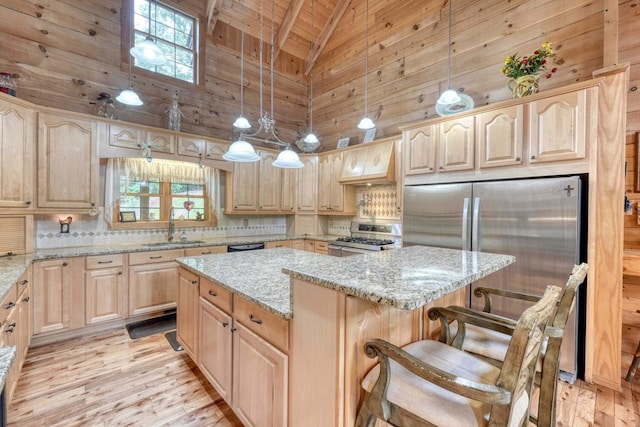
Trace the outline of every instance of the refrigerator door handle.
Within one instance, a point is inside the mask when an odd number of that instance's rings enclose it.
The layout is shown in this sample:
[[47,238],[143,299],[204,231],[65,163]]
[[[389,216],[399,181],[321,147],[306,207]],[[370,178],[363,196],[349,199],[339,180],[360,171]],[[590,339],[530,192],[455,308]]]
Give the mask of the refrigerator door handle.
[[470,250],[470,246],[468,236],[468,223],[469,207],[470,199],[467,197],[465,197],[463,202],[462,223],[462,250]]
[[480,206],[480,198],[475,196],[474,200],[474,204],[472,222],[473,220],[472,229],[472,251],[476,251],[480,250],[479,234]]

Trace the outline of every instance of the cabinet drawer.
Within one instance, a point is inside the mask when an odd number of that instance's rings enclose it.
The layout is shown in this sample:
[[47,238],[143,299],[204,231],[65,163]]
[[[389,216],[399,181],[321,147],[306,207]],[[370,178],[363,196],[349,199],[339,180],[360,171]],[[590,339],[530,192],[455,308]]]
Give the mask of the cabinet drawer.
[[233,296],[232,292],[211,281],[201,277],[200,280],[200,296],[218,307],[228,313],[232,313],[232,306]]
[[203,255],[214,254],[227,253],[227,246],[225,245],[223,246],[210,246],[206,247],[188,248],[184,248],[184,254],[186,257]]
[[240,322],[245,326],[275,346],[284,351],[288,351],[289,343],[289,325],[287,320],[278,317],[272,314],[252,303],[236,295],[234,303],[234,320]]
[[292,242],[287,240],[288,241],[278,241],[266,242],[265,245],[265,249],[277,248],[282,247],[291,248],[292,246]]
[[86,257],[86,268],[87,270],[108,268],[113,267],[122,267],[124,264],[124,254],[114,254],[112,255],[90,256]]
[[173,249],[175,250],[155,251],[151,252],[147,252],[129,253],[129,264],[132,265],[146,264],[163,262],[172,261],[179,257],[183,256],[183,249]]
[[0,328],[3,325],[7,317],[16,304],[18,296],[18,289],[17,291],[18,285],[17,287],[14,283],[9,290],[5,297],[0,304]]
[[328,254],[328,242],[320,241],[316,241],[314,247],[314,251],[317,253]]

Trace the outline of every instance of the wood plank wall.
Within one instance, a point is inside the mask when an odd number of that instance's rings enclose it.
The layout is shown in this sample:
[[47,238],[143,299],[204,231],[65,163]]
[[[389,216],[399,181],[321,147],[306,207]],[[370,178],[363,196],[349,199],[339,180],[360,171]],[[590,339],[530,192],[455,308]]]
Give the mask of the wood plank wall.
[[[121,56],[121,0],[50,0],[44,3],[33,0],[0,0],[0,70],[20,74],[18,96],[36,103],[90,114],[97,94],[105,90],[115,96],[127,83],[127,65]],[[508,79],[499,73],[505,56],[512,53],[529,54],[544,41],[551,41],[558,52],[555,62],[559,70],[552,79],[541,81],[541,91],[586,79],[603,64],[604,0],[578,0],[570,2],[549,0],[457,0],[452,3],[452,42],[451,85],[471,96],[477,106],[509,98]],[[447,86],[447,58],[448,2],[438,0],[369,0],[369,40],[368,109],[378,125],[377,138],[399,134],[397,126],[435,116],[434,104],[440,91]],[[365,0],[353,0],[312,70],[314,82],[314,129],[322,141],[321,151],[335,148],[338,138],[351,137],[351,144],[361,142],[364,134],[355,127],[364,111]],[[239,59],[240,31],[218,20],[214,33],[206,37],[206,59],[205,82],[194,89],[182,84],[179,88],[184,131],[227,139],[231,138],[231,121],[239,113]],[[304,59],[282,50],[275,64],[275,116],[278,130],[284,139],[293,140],[306,131],[308,78],[304,75]],[[134,69],[134,86],[146,103],[143,107],[117,106],[120,119],[155,126],[166,127],[166,113],[175,85],[143,75]],[[637,34],[639,27],[637,0],[620,0],[620,61],[632,62],[631,87],[636,87],[639,80],[640,49]],[[245,79],[245,112],[255,124],[259,115],[258,38],[247,36]],[[640,100],[636,90],[629,95],[629,130],[640,129]],[[206,2],[197,0],[169,0],[200,16],[205,14]],[[268,92],[270,83],[267,75],[264,82],[264,109],[269,110]]]

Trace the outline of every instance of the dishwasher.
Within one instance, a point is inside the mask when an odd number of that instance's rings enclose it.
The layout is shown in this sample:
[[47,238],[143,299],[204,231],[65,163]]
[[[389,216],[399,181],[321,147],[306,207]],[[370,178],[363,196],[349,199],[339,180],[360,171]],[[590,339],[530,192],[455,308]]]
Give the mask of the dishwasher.
[[227,252],[233,252],[246,251],[264,249],[265,245],[263,241],[258,243],[247,244],[239,245],[229,245],[228,248]]

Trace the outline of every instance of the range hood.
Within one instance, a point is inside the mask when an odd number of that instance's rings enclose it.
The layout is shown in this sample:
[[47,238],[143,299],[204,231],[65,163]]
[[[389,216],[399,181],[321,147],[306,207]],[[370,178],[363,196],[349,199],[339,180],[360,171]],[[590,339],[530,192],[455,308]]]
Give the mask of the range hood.
[[348,150],[344,152],[343,164],[339,180],[340,183],[346,185],[363,185],[395,183],[395,168],[394,141],[389,141],[384,143],[367,145]]

